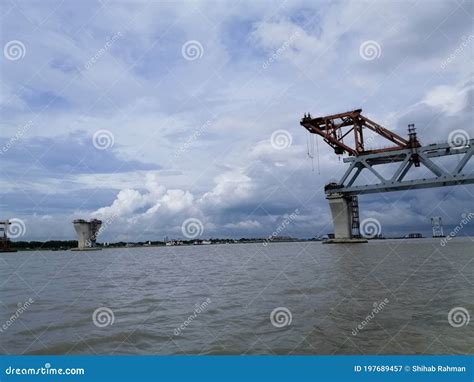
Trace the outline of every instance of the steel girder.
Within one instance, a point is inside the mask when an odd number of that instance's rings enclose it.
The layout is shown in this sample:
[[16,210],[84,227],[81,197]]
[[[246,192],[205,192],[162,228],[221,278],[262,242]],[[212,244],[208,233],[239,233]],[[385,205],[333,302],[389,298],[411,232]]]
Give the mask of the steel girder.
[[[467,173],[463,171],[474,153],[474,139],[470,139],[464,146],[454,147],[447,143],[430,145],[414,148],[410,148],[349,157],[343,161],[351,164],[343,176],[339,183],[331,183],[326,186],[325,190],[327,194],[338,193],[349,195],[354,195],[403,190],[457,185],[474,183],[474,172]],[[433,174],[433,177],[410,180],[404,180],[416,160]],[[435,163],[432,158],[452,155],[461,155],[460,160],[454,169],[450,171]],[[364,169],[371,172],[380,181],[377,183],[354,186],[354,183]],[[398,162],[400,164],[390,179],[385,178],[375,167]]]

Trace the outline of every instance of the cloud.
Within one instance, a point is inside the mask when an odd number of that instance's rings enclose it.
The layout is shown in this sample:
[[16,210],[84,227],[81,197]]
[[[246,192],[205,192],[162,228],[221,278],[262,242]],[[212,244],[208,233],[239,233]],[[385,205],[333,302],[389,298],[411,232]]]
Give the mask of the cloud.
[[25,158],[30,158],[31,162],[28,166],[27,173],[39,171],[39,175],[62,177],[76,174],[95,173],[116,173],[141,170],[159,169],[160,166],[122,157],[116,148],[109,148],[103,151],[94,146],[93,138],[81,130],[70,134],[53,137],[35,137],[11,141],[5,138],[0,140],[0,144],[3,148],[0,154],[6,167],[11,166],[15,168],[25,163]]
[[243,221],[236,223],[229,223],[225,225],[225,228],[235,229],[242,230],[249,230],[249,231],[257,229],[261,229],[262,227],[261,223],[255,220],[245,220],[247,221]]
[[222,174],[216,177],[215,181],[216,185],[212,190],[204,194],[199,202],[210,208],[216,207],[219,208],[224,208],[229,207],[248,198],[250,195],[253,189],[252,179],[241,170],[234,170]]
[[431,107],[442,110],[448,116],[450,116],[460,112],[466,107],[469,93],[474,87],[471,83],[470,85],[461,87],[443,85],[437,86],[428,92],[422,102]]

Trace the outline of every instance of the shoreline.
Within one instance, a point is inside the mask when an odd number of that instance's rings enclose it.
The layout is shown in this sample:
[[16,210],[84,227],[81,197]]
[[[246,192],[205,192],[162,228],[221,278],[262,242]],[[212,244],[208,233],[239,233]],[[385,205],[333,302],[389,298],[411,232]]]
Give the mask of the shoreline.
[[[192,246],[201,247],[206,246],[227,245],[250,244],[261,244],[264,246],[271,244],[298,243],[311,242],[327,244],[329,240],[319,239],[303,239],[277,240],[269,241],[265,239],[258,239],[239,241],[234,242],[228,241],[218,241],[207,244],[195,244],[192,242],[184,242],[178,245],[154,244],[126,243],[123,245],[108,245],[106,246],[100,245],[95,249],[90,250],[122,249],[145,248],[151,248],[188,247]],[[416,238],[390,237],[384,238],[368,238],[357,242],[357,244],[367,244],[374,242],[400,240],[405,240],[409,242],[431,241],[435,240],[441,242],[443,238],[434,238],[430,237]],[[34,248],[11,247],[15,251],[5,252],[0,252],[1,253],[29,252],[40,251],[76,251],[81,252],[77,247],[50,247],[44,248],[40,247]],[[474,236],[459,236],[451,239],[450,241],[457,239],[465,240],[470,239],[474,241]],[[339,242],[335,241],[330,244],[348,245],[355,244],[349,241],[343,241]]]

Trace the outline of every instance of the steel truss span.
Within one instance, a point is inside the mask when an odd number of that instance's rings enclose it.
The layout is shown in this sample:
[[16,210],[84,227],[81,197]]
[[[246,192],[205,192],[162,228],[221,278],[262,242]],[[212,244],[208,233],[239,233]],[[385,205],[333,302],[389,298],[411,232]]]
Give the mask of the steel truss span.
[[[417,160],[420,166],[427,168],[433,176],[411,180],[405,180],[409,174],[415,163],[412,149],[407,149],[370,154],[353,157],[344,158],[344,162],[351,164],[340,181],[336,184],[328,184],[325,189],[327,193],[337,192],[347,195],[355,195],[404,190],[468,184],[474,184],[474,173],[466,173],[464,170],[474,154],[474,138],[461,147],[453,147],[448,143],[423,146],[416,149]],[[449,156],[458,155],[459,161],[454,169],[450,171],[435,163],[432,158]],[[353,185],[364,169],[371,172],[377,178],[378,182],[371,184]],[[384,177],[378,169],[382,166],[397,163],[398,167],[391,178]]]

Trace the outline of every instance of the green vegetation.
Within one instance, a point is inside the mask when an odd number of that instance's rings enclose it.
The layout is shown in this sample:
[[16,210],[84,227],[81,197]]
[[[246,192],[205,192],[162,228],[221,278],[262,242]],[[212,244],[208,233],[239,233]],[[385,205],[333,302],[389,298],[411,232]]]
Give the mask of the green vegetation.
[[33,241],[11,241],[9,246],[13,249],[22,250],[36,250],[40,249],[47,250],[64,250],[72,248],[77,247],[78,243],[76,240],[63,241],[55,240],[45,241],[47,242]]
[[[46,242],[36,241],[11,241],[9,246],[13,249],[16,249],[20,251],[35,250],[68,250],[72,248],[77,248],[78,244],[77,240],[69,240],[65,241],[57,240],[51,240]],[[210,239],[211,244],[229,244],[244,243],[281,242],[306,241],[288,237],[282,238],[277,238],[272,238],[272,240],[260,238],[243,238],[235,240],[233,239]],[[97,243],[97,247],[110,248],[139,247],[145,246],[165,246],[165,241],[147,241],[145,242],[125,242],[107,243],[105,246],[104,243]],[[196,240],[183,240],[177,245],[191,245],[195,244]],[[317,239],[308,239],[312,241]]]

